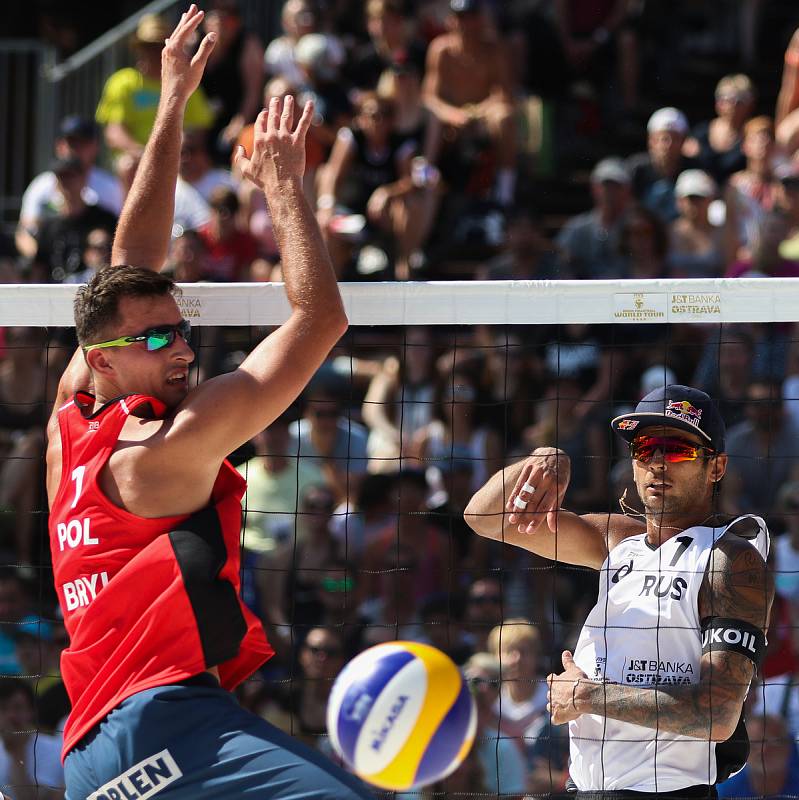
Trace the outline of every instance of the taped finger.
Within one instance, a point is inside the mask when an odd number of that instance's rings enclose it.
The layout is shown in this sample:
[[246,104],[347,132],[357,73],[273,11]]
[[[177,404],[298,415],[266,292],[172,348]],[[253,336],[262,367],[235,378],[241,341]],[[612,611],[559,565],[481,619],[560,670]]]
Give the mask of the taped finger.
[[536,487],[532,485],[528,482],[525,482],[523,485],[521,490],[530,494],[534,494],[536,490]]
[[517,509],[522,510],[526,509],[528,504],[527,501],[522,500],[518,495],[513,501],[513,506]]

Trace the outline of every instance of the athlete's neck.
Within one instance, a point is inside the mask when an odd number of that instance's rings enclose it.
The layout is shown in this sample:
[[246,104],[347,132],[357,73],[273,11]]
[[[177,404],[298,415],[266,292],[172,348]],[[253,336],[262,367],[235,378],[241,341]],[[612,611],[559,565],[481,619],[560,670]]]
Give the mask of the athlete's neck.
[[657,547],[687,529],[696,526],[706,523],[713,515],[712,509],[704,509],[686,514],[671,514],[664,512],[647,512],[645,516],[647,528],[646,539],[650,546]]

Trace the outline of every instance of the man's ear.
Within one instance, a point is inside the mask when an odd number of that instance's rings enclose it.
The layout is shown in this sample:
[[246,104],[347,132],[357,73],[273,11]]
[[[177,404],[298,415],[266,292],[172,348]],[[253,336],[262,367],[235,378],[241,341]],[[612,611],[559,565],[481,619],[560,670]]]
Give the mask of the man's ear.
[[104,349],[100,348],[88,351],[86,354],[86,361],[91,370],[99,374],[109,376],[114,374],[115,370],[109,359],[108,355]]
[[721,480],[724,476],[726,472],[728,463],[728,455],[723,453],[713,457],[710,462],[710,473],[711,481],[715,483]]

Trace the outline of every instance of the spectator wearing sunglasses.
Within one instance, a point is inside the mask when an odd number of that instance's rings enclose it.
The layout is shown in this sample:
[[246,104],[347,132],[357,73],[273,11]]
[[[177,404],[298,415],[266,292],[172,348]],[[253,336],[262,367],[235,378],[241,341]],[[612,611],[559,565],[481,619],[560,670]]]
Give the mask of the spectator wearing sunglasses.
[[742,711],[750,684],[764,659],[769,616],[774,593],[773,578],[765,563],[769,545],[765,520],[751,514],[731,518],[718,515],[718,486],[728,466],[725,425],[714,401],[701,390],[672,383],[649,392],[631,412],[612,419],[611,428],[629,445],[635,485],[645,511],[641,514],[575,514],[559,509],[571,478],[569,458],[556,448],[538,448],[531,456],[495,474],[472,499],[464,515],[476,533],[529,550],[552,560],[600,571],[599,596],[584,625],[574,650],[562,652],[562,672],[548,675],[548,705],[554,725],[570,724],[570,777],[578,791],[595,798],[617,791],[653,792],[672,797],[713,794],[715,786],[744,766],[749,751]]

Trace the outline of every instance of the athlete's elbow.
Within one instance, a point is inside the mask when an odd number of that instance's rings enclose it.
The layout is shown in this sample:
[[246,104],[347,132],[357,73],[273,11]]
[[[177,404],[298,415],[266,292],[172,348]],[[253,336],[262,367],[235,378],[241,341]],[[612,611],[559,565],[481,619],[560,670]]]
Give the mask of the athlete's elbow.
[[479,508],[479,504],[475,502],[475,498],[472,499],[465,508],[463,516],[466,523],[474,532],[480,536],[491,539],[495,539],[499,538],[497,534],[499,529],[501,529],[501,520],[502,514],[490,514],[483,511]]
[[725,721],[718,721],[714,720],[710,727],[710,740],[715,743],[720,743],[725,742],[731,738],[735,732],[736,724]]

